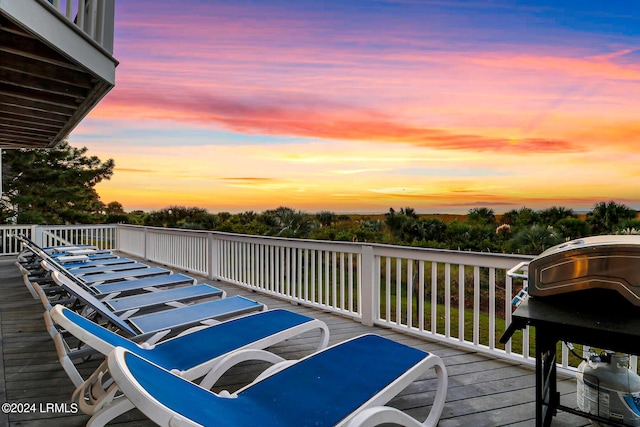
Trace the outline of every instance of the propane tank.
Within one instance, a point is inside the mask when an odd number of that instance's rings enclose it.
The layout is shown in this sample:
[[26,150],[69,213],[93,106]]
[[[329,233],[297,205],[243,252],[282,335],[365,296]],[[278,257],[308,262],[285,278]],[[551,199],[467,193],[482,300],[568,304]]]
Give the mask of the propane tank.
[[591,355],[588,361],[584,361],[578,366],[577,381],[577,406],[581,411],[633,427],[640,427],[640,376],[628,369],[629,356],[607,352],[601,355]]

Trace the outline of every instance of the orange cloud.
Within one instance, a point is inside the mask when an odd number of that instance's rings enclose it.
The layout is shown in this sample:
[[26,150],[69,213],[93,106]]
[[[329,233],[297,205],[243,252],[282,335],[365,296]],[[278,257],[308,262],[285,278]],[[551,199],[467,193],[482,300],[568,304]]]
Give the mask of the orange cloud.
[[553,56],[522,54],[477,54],[468,59],[473,64],[494,68],[506,68],[521,72],[527,70],[535,70],[563,75],[569,75],[582,78],[603,78],[607,80],[617,80],[640,81],[640,68],[634,65],[614,63],[614,60],[632,52],[630,49],[603,55],[580,57]]
[[150,173],[157,172],[151,169],[147,169],[127,168],[123,168],[115,167],[116,171],[120,172],[137,173]]
[[457,134],[449,131],[398,123],[378,112],[358,109],[348,109],[342,106],[323,106],[319,108],[313,105],[289,105],[285,102],[265,104],[255,100],[248,102],[222,97],[207,97],[197,94],[183,94],[177,98],[142,91],[136,92],[119,92],[104,102],[107,106],[96,115],[111,118],[115,115],[130,119],[168,119],[211,126],[222,126],[241,133],[295,136],[341,140],[373,141],[402,143],[436,149],[479,151],[498,151],[514,153],[543,152],[578,152],[584,149],[573,142],[551,138],[527,138],[519,139],[490,137],[471,134]]

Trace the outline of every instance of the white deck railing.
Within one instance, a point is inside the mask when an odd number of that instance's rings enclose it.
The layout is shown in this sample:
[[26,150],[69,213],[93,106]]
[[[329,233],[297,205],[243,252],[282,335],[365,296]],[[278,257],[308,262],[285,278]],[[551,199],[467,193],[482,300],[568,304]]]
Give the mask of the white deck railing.
[[211,233],[186,230],[119,225],[117,233],[118,249],[122,252],[141,257],[151,261],[182,270],[213,278],[210,267],[210,246],[209,242]]
[[21,249],[19,241],[12,237],[17,234],[26,236],[33,240],[43,247],[48,247],[61,245],[80,244],[92,245],[102,249],[117,250],[116,233],[117,229],[115,225],[83,225],[61,226],[17,225],[2,225],[0,228],[0,239],[2,243],[0,250],[0,255],[15,255],[19,253]]
[[[511,319],[511,298],[523,285],[506,276],[506,270],[531,257],[512,255],[464,252],[361,243],[319,241],[123,225],[119,225],[117,234],[118,250],[158,263],[231,283],[296,303],[347,316],[368,325],[379,325],[523,362],[534,363],[528,329],[521,334],[515,347],[510,342],[505,346],[499,345],[499,338]],[[568,366],[568,351],[563,348],[564,367]]]
[[92,245],[102,249],[106,249],[113,250],[117,249],[116,233],[117,229],[115,225],[73,225],[69,226],[41,226],[35,228],[34,240],[38,242],[44,247],[73,244],[78,244]]
[[49,3],[72,24],[109,53],[113,54],[114,24],[114,0],[41,0]]
[[[524,284],[507,276],[506,271],[520,262],[532,258],[525,256],[440,250],[362,243],[318,241],[242,235],[225,233],[123,225],[95,225],[91,226],[46,226],[0,227],[3,242],[11,241],[9,234],[22,231],[44,247],[62,244],[91,244],[118,251],[181,270],[228,282],[299,304],[313,307],[350,317],[367,325],[379,325],[520,362],[534,364],[533,343],[528,329],[517,333],[513,344],[501,345],[498,340],[511,320],[511,298]],[[563,344],[558,368],[570,368],[568,351]],[[4,255],[18,252],[14,244],[4,243]]]
[[260,292],[280,297],[290,301],[361,319],[362,315],[361,303],[363,262],[361,245],[305,240],[261,237],[216,233],[211,238],[213,277],[253,289]]
[[1,244],[0,251],[0,255],[15,255],[20,252],[21,248],[20,242],[13,237],[16,234],[25,235],[30,237],[35,234],[35,230],[37,226],[27,225],[4,225],[0,227],[0,240]]

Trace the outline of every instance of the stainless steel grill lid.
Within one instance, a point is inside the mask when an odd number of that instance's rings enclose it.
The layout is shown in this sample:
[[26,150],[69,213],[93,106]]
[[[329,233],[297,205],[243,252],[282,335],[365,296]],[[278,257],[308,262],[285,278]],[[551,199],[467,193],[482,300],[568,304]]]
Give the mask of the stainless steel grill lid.
[[604,235],[584,238],[567,242],[553,247],[545,251],[528,263],[528,291],[531,296],[546,296],[597,288],[617,291],[634,305],[640,306],[640,235]]

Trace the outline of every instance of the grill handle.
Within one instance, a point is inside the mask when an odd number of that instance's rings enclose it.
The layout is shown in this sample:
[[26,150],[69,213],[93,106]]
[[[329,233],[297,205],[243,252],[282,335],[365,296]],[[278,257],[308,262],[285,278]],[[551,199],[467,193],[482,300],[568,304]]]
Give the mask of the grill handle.
[[518,264],[506,272],[507,276],[514,278],[517,278],[527,280],[528,278],[528,274],[518,272],[524,269],[529,266],[529,261],[525,261]]

